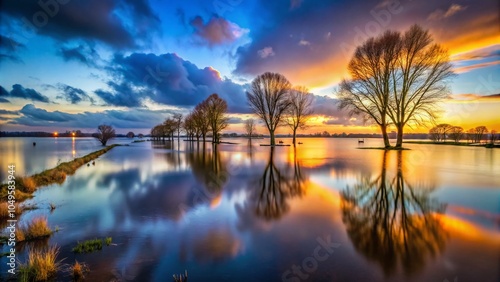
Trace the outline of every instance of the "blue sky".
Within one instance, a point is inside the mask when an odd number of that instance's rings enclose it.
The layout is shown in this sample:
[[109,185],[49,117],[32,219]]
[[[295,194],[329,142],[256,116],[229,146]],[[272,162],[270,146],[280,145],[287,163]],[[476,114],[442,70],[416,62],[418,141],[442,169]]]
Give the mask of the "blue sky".
[[[367,131],[366,125],[352,120],[336,108],[334,90],[340,79],[347,76],[346,66],[355,47],[371,36],[375,36],[388,29],[403,30],[416,23],[431,31],[436,42],[448,48],[457,74],[451,86],[451,93],[462,102],[465,97],[481,104],[484,96],[500,93],[500,58],[499,3],[492,0],[462,1],[328,1],[294,0],[263,1],[235,0],[194,1],[126,0],[49,0],[45,1],[5,0],[0,11],[0,130],[93,130],[101,122],[112,124],[121,132],[132,130],[144,132],[173,113],[187,113],[196,104],[215,92],[228,101],[232,121],[231,130],[238,131],[243,120],[250,117],[244,92],[253,78],[266,71],[281,72],[294,84],[308,86],[316,97],[315,105],[318,118],[314,124],[315,130],[344,131]],[[477,118],[494,127],[498,125],[492,117],[497,113],[483,111]],[[329,120],[339,121],[328,128]],[[453,101],[445,110],[455,107]],[[450,119],[448,110],[444,116]]]

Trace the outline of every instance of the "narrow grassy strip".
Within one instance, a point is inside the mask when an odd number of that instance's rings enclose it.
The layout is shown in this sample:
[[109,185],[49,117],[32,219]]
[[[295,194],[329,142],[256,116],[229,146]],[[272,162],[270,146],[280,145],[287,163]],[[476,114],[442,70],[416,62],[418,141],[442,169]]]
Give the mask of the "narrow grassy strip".
[[[77,169],[104,154],[113,148],[121,145],[115,144],[82,157],[74,159],[74,160],[60,164],[54,168],[46,170],[40,173],[28,177],[16,178],[16,200],[20,202],[30,197],[33,192],[40,187],[57,183],[60,184],[65,181],[67,175],[73,175]],[[8,185],[3,183],[0,187],[0,197],[2,201],[6,201],[8,194]]]
[[[77,242],[77,244],[72,250],[72,252],[77,253],[93,253],[91,252],[102,250],[103,244],[103,239],[96,239],[98,238],[91,240],[87,240],[83,242]],[[112,237],[106,237],[104,241],[105,241],[106,246],[107,246],[111,245],[112,241]]]

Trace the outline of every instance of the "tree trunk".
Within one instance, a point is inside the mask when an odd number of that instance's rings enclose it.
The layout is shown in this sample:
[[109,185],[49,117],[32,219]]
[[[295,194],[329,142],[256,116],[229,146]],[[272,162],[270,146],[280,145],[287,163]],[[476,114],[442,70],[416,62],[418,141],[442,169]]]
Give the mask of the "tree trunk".
[[270,130],[270,145],[273,146],[275,145],[275,141],[274,130]]
[[396,148],[402,148],[403,139],[403,135],[404,125],[400,124],[398,124],[397,127],[397,135]]
[[390,144],[389,138],[387,132],[387,125],[385,124],[381,125],[380,125],[383,138],[384,142],[384,146],[385,148],[389,148],[391,147]]

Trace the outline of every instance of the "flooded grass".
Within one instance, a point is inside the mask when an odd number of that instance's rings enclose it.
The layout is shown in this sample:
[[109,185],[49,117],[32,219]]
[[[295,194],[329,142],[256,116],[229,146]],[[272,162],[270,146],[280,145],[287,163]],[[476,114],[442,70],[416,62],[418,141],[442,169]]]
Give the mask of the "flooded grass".
[[59,248],[55,246],[52,246],[42,250],[33,249],[29,250],[28,255],[28,259],[26,263],[20,264],[19,271],[19,281],[46,281],[54,277],[58,271],[61,267],[61,261],[57,261],[57,257],[59,253]]
[[72,249],[72,252],[77,253],[91,253],[102,249],[103,243],[102,239],[92,239],[94,240],[89,240],[82,242],[78,242],[76,246]]
[[87,264],[78,262],[76,260],[74,264],[70,266],[69,272],[71,273],[72,279],[74,281],[81,281],[85,280],[85,276],[89,271]]
[[29,223],[16,229],[16,237],[18,242],[35,240],[41,238],[45,237],[50,236],[53,232],[48,225],[47,218],[43,217],[36,217]]

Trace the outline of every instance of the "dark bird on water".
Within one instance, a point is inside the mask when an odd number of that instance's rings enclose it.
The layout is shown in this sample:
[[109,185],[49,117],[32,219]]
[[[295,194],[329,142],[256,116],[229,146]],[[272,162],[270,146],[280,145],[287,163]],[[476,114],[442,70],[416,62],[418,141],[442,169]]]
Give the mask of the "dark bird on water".
[[36,142],[33,142],[33,146],[36,146]]

